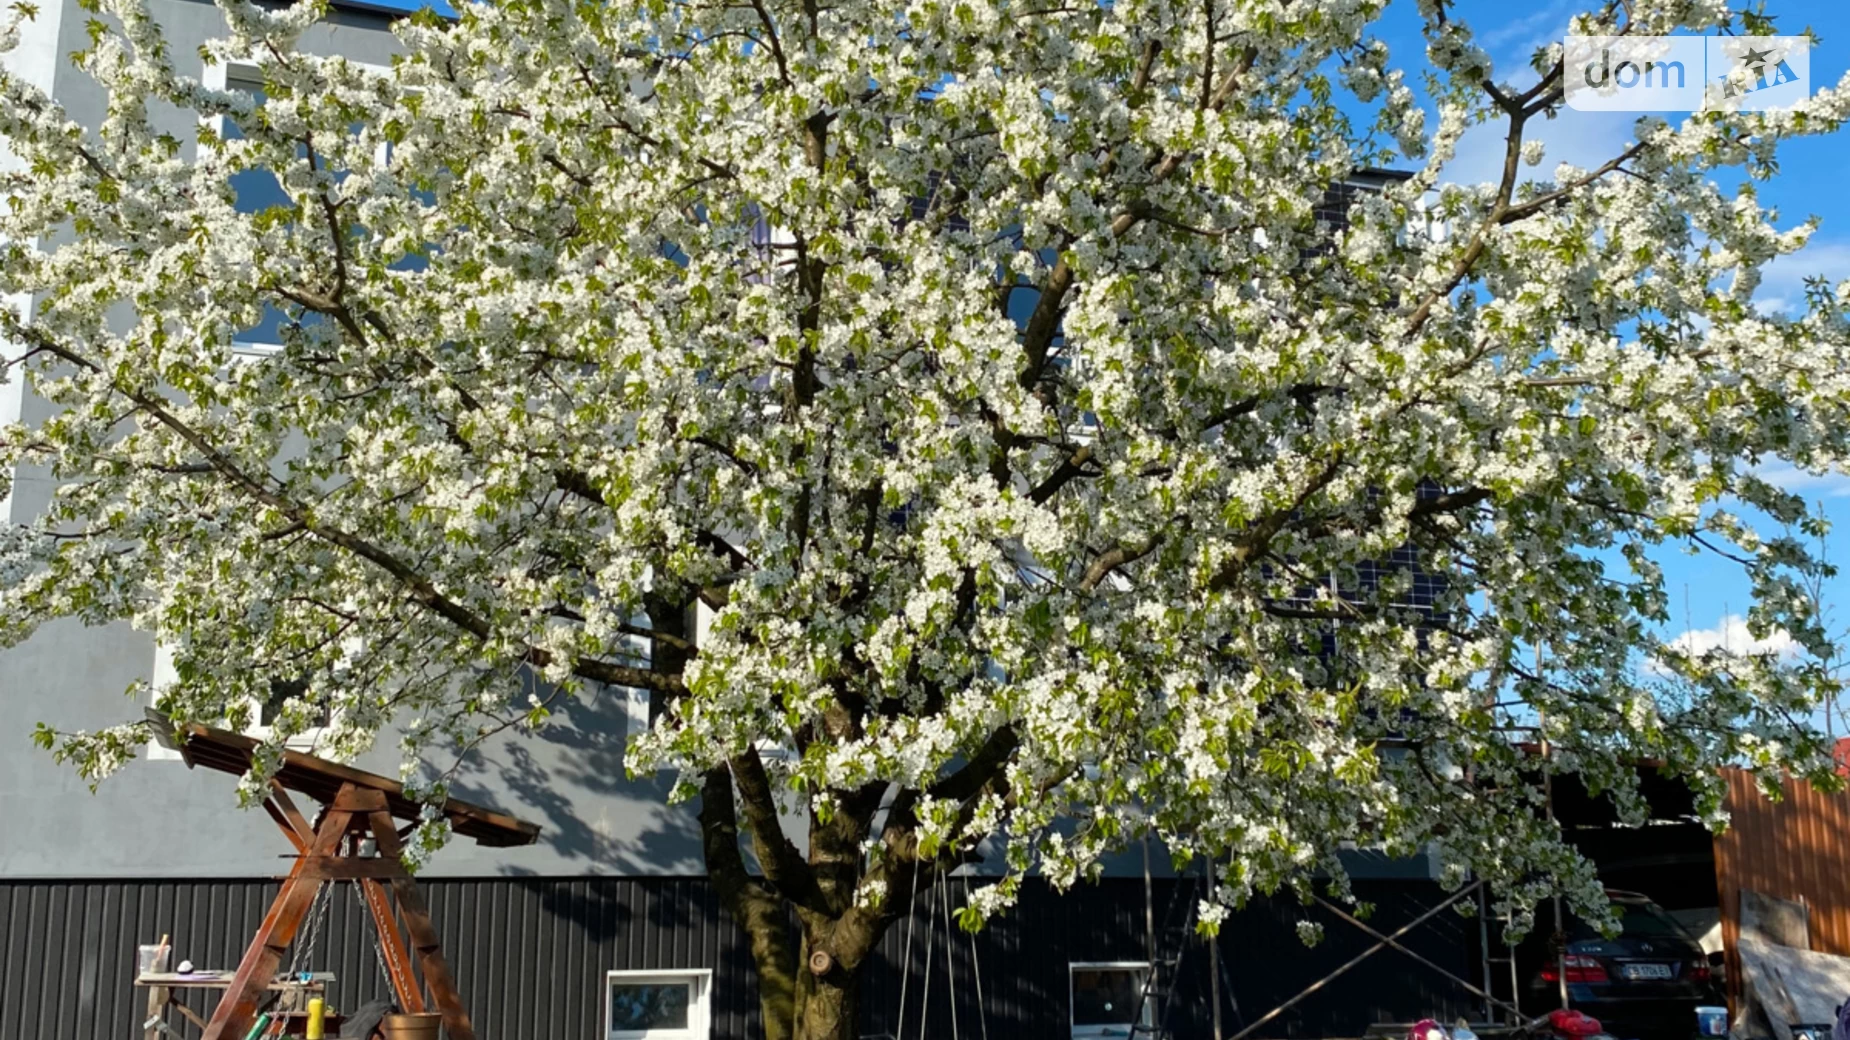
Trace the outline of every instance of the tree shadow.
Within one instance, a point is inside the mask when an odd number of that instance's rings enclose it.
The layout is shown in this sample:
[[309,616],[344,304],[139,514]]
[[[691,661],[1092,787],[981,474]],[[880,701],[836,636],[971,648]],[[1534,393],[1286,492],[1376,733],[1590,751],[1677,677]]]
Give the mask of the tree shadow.
[[[668,806],[673,776],[648,774],[631,779],[625,770],[629,722],[624,690],[606,690],[580,697],[561,698],[547,724],[537,730],[510,730],[457,765],[449,783],[455,796],[504,808],[542,824],[541,845],[563,863],[543,873],[607,875],[696,875],[704,873],[697,820],[692,805]],[[505,865],[498,872],[518,876],[542,872]]]

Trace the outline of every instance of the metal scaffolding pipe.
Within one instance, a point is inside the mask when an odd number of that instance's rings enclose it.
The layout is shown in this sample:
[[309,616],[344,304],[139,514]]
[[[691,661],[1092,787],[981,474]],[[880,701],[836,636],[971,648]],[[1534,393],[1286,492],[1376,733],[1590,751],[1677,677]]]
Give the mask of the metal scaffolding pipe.
[[1476,881],[1450,896],[1372,947],[1348,961],[1235,1034],[1232,1040],[1243,1040],[1262,1026],[1321,989],[1329,983],[1381,950],[1389,947],[1396,940],[1479,888],[1483,882]]

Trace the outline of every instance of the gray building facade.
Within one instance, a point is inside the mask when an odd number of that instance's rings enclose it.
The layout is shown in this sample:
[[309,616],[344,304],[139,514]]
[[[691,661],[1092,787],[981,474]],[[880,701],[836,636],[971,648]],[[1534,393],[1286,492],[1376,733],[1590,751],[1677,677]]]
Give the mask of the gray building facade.
[[[28,738],[38,722],[63,730],[91,729],[140,717],[143,706],[125,696],[132,684],[156,678],[160,659],[153,638],[124,624],[93,628],[68,620],[48,625],[26,644],[0,653],[0,776],[0,812],[38,840],[0,844],[0,877],[68,877],[76,864],[86,876],[114,878],[146,876],[152,855],[165,876],[248,877],[275,871],[274,835],[264,814],[236,811],[232,778],[188,770],[176,756],[155,749],[92,793],[84,781],[31,746]],[[701,862],[690,811],[665,807],[666,783],[624,779],[623,748],[633,721],[629,690],[605,690],[569,706],[545,732],[503,737],[463,766],[456,794],[543,824],[547,837],[538,848],[513,851],[478,849],[461,841],[430,867],[436,874],[493,875],[509,869],[545,874],[698,874]],[[103,116],[105,99],[98,85],[61,58],[87,45],[85,13],[71,0],[59,0],[44,7],[9,60],[48,88],[78,122],[94,126]],[[303,41],[305,49],[384,66],[398,48],[387,12],[342,4]],[[153,0],[181,73],[204,76],[198,46],[225,32],[217,7],[194,0]],[[43,474],[18,473],[10,500],[0,501],[0,518],[19,523],[40,514],[54,490]],[[0,390],[0,421],[43,422],[51,410],[15,380]],[[400,765],[393,740],[385,736],[376,751],[354,765],[395,776]],[[185,117],[170,112],[175,136],[191,136]]]

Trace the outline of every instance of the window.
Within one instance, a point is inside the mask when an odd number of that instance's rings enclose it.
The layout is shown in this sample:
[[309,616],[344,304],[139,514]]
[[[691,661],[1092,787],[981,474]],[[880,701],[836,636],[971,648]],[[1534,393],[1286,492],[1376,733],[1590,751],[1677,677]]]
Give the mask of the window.
[[[625,686],[611,686],[625,710],[627,718],[627,735],[632,738],[649,731],[669,707],[667,695],[661,692]],[[684,619],[680,635],[690,638],[696,646],[706,643],[714,615],[713,608],[697,599]],[[645,668],[654,667],[656,649],[651,639],[643,636],[625,635],[622,640],[631,662]],[[792,758],[794,751],[789,746],[768,740],[758,743],[760,754],[766,757]],[[633,626],[646,629],[651,623],[647,614],[638,614],[630,620]]]
[[[305,696],[310,688],[306,680],[272,680],[269,684],[269,694],[256,707],[256,723],[246,732],[250,735],[260,737],[268,734],[272,725],[282,713],[290,700]],[[304,737],[310,734],[317,735],[331,723],[331,712],[326,704],[312,707],[315,713],[315,725]]]
[[1121,1038],[1154,1034],[1153,996],[1149,991],[1150,968],[1146,962],[1109,962],[1105,963],[1071,963],[1070,968],[1071,1005],[1071,1037],[1076,1038]]
[[[1684,928],[1654,904],[1614,899],[1613,908],[1619,919],[1622,936],[1638,938],[1693,941]],[[1603,938],[1600,932],[1575,916],[1571,921],[1571,930],[1574,940],[1597,940]]]
[[[610,686],[610,690],[615,693],[625,708],[627,716],[627,736],[633,738],[648,731],[652,726],[661,709],[660,695],[643,688],[624,686]],[[622,652],[631,665],[646,669],[653,668],[653,641],[643,636],[624,634],[621,638]],[[631,625],[640,628],[647,628],[649,623],[647,614],[639,614],[631,618]]]
[[707,1040],[710,1035],[710,1006],[711,972],[706,970],[680,971],[612,971],[607,974],[606,1023],[606,1040]]
[[[238,171],[230,177],[237,211],[248,214],[292,206],[292,200],[273,171],[261,167]],[[260,322],[233,335],[233,357],[247,359],[271,353],[280,348],[283,327],[296,319],[274,304],[266,304]],[[266,100],[261,67],[245,64],[211,64],[206,67],[202,83],[209,88],[247,93],[260,105]],[[227,116],[215,116],[207,123],[221,139],[234,140],[245,137],[243,128]],[[319,315],[300,315],[304,321],[318,320]]]
[[[290,699],[302,696],[308,691],[306,681],[271,681],[268,697],[250,703],[250,724],[242,731],[243,735],[261,740],[271,736],[271,727]],[[157,701],[161,693],[178,681],[170,648],[157,643],[151,684],[153,700]],[[290,749],[313,753],[332,717],[329,707],[321,704],[317,726],[298,733],[286,743]],[[151,742],[145,750],[148,760],[181,760],[181,753]]]
[[[287,326],[309,327],[325,321],[322,315],[268,302],[258,323],[233,334],[233,357],[247,361],[272,354],[281,348],[283,329]],[[275,172],[264,167],[241,170],[229,178],[238,212],[248,214],[293,207],[293,201]],[[262,66],[250,63],[208,64],[202,77],[204,87],[247,93],[261,106],[266,100]],[[211,129],[225,141],[244,138],[244,129],[228,117],[216,116],[207,121]],[[429,265],[426,257],[413,252],[389,265],[393,271],[420,271]],[[429,191],[415,190],[412,195],[427,206],[435,203]],[[390,155],[389,146],[381,142],[377,156],[382,164]],[[297,145],[297,159],[308,157],[305,146]],[[337,184],[348,175],[342,169],[333,173]],[[357,133],[361,127],[356,123],[352,130]]]

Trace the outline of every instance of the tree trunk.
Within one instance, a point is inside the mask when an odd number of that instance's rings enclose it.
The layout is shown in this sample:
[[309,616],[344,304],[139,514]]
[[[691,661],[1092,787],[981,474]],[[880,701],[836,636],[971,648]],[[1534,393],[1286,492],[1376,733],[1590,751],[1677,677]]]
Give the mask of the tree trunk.
[[[757,753],[749,750],[706,773],[699,816],[708,871],[728,912],[749,934],[767,1040],[855,1040],[858,1036],[858,995],[862,970],[896,915],[887,905],[858,905],[855,898],[864,869],[865,846],[886,785],[876,783],[838,795],[838,810],[825,817],[812,812],[807,856],[784,836],[777,806]],[[917,886],[922,875],[915,861],[906,869],[878,879],[882,888]],[[748,872],[743,856],[739,811],[742,803],[761,875]],[[903,804],[896,814],[904,818],[910,803]]]
[[[793,1040],[854,1040],[858,1035],[858,999],[862,968],[837,965],[820,977],[805,967],[799,968]],[[804,943],[804,957],[806,965],[810,950],[809,943]]]
[[796,945],[785,902],[746,871],[741,852],[730,781],[723,766],[707,774],[699,818],[702,826],[704,850],[709,873],[724,906],[749,937],[766,1040],[793,1040],[799,982]]
[[784,904],[774,899],[749,901],[735,916],[745,928],[750,939],[765,1040],[795,1040],[799,1035],[795,1030],[801,983],[804,975],[792,954],[792,938]]

